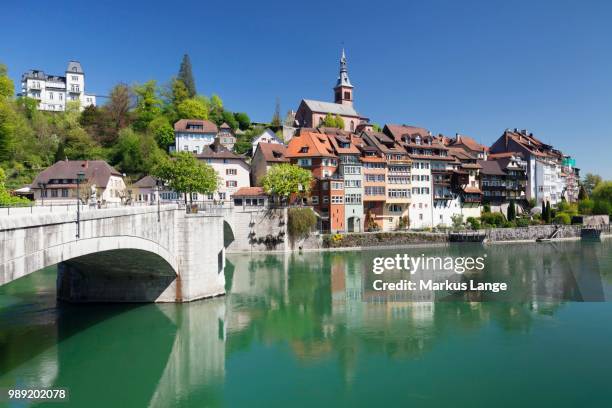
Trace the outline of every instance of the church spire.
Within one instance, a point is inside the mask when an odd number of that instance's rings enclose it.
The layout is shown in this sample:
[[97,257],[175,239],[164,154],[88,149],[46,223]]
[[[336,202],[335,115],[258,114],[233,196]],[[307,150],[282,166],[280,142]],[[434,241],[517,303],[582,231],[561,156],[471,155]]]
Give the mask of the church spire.
[[334,89],[335,103],[350,105],[352,105],[353,101],[353,96],[352,98],[353,91],[353,87],[351,83],[348,75],[347,60],[344,49],[343,47],[340,62],[340,69],[339,74],[336,85]]

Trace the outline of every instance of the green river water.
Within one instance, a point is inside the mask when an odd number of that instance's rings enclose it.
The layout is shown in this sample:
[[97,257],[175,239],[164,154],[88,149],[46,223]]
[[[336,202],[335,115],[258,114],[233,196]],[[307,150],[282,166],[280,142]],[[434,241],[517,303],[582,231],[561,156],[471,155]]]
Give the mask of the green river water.
[[[205,407],[210,406],[257,407],[364,406],[463,407],[612,407],[612,304],[606,301],[612,297],[612,239],[600,243],[576,242],[483,246],[461,245],[449,247],[278,255],[229,255],[226,270],[227,296],[185,304],[73,305],[55,301],[55,268],[48,268],[0,287],[0,388],[68,388],[71,397],[67,403],[0,402],[0,406],[145,407]],[[486,268],[475,277],[486,282],[502,281],[509,283],[510,293],[455,292],[451,293],[421,293],[418,302],[396,294],[378,293],[372,290],[372,275],[367,264],[369,257],[399,253],[439,256],[486,256]]]

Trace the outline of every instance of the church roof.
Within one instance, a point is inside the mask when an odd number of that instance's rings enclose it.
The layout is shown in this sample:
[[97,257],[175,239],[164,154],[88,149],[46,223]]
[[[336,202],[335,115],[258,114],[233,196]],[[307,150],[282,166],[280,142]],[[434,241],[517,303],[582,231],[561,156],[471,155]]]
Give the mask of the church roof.
[[315,100],[303,99],[303,103],[305,103],[311,111],[319,113],[329,113],[335,115],[348,116],[361,117],[357,112],[352,106],[339,104],[330,102],[319,101]]

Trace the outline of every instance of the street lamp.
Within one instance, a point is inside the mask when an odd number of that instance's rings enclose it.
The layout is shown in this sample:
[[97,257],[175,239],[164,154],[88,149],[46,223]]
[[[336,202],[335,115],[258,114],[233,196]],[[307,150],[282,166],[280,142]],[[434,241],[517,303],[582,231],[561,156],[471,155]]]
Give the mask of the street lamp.
[[39,182],[38,185],[41,190],[41,205],[44,206],[44,197],[46,194],[46,185],[48,184],[41,182]]
[[85,179],[85,172],[81,171],[77,173],[77,181],[76,179],[77,185],[77,217],[77,229],[76,238],[79,239],[80,237],[80,187],[80,183],[84,181]]
[[157,193],[157,198],[156,196],[157,202],[157,221],[160,222],[160,194],[161,188],[163,185],[163,181],[160,179],[156,179]]

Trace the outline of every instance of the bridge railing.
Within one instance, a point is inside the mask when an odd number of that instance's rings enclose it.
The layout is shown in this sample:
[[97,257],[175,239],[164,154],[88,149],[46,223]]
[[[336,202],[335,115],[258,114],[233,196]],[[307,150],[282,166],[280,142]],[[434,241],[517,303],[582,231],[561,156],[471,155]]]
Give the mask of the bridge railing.
[[[77,204],[55,203],[46,203],[42,204],[34,202],[30,204],[10,206],[0,206],[0,217],[33,214],[77,212]],[[152,206],[157,204],[145,202],[133,202],[129,204],[115,203],[107,203],[101,204],[94,203],[86,204],[84,203],[80,205],[80,211],[84,212],[98,210],[102,209]],[[161,203],[164,204],[171,204],[169,203]]]

